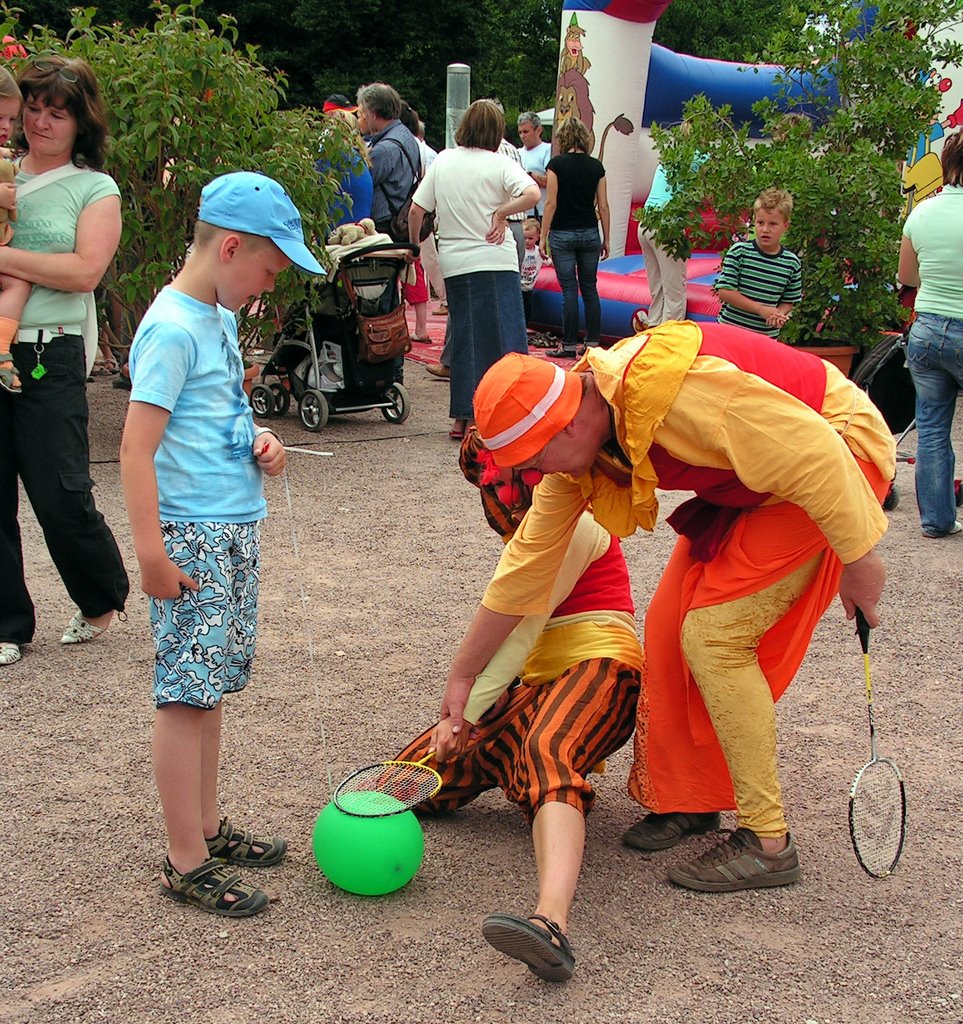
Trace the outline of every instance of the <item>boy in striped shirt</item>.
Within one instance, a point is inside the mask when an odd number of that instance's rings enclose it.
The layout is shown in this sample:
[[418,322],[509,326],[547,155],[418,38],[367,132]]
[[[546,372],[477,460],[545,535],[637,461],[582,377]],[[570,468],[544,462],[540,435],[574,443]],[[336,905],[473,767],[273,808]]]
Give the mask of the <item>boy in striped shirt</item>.
[[789,227],[793,203],[792,196],[785,190],[772,187],[761,192],[754,202],[754,240],[733,244],[725,254],[715,288],[723,305],[718,317],[719,322],[732,324],[777,338],[802,294],[801,262],[796,254],[782,246],[781,238]]

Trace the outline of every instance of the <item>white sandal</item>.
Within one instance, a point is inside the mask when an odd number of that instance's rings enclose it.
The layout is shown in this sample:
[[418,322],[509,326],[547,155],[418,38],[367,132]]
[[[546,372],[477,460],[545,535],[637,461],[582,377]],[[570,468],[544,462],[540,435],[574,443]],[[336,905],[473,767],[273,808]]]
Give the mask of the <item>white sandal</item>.
[[105,632],[106,627],[98,627],[88,622],[78,610],[69,623],[61,639],[61,644],[78,644],[87,642],[95,639]]
[[13,642],[0,642],[0,665],[11,665],[21,660],[22,656],[21,646]]

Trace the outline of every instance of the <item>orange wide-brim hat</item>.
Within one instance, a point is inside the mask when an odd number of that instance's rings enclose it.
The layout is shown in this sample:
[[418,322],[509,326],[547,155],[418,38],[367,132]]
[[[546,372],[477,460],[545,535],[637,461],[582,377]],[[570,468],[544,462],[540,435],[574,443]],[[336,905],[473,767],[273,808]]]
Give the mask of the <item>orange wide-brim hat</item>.
[[476,427],[484,444],[491,452],[496,464],[501,467],[513,467],[530,459],[573,420],[581,402],[582,386],[579,375],[563,370],[555,364],[526,355],[511,352],[490,367],[479,384],[474,397],[474,411]]

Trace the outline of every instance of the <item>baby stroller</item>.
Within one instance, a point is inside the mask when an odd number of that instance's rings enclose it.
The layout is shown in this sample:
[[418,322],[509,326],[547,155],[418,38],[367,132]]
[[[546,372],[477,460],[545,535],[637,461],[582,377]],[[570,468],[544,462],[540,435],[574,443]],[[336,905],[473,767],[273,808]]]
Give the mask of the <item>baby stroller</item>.
[[[906,333],[887,333],[859,364],[852,374],[852,380],[865,391],[880,411],[890,429],[897,437],[897,461],[913,465],[916,458],[899,452],[899,445],[915,426],[915,391],[911,375],[906,363]],[[900,495],[894,481],[883,502],[884,509],[891,510],[898,506]],[[955,495],[957,507],[963,504],[963,487],[960,480],[955,480]]]
[[399,284],[406,267],[405,253],[419,251],[417,246],[379,241],[343,255],[336,270],[320,288],[318,306],[285,319],[271,357],[251,391],[251,404],[258,417],[284,416],[294,398],[302,425],[313,433],[323,429],[331,415],[380,409],[386,421],[402,424],[409,416],[411,407],[409,392],[395,378],[397,358],[410,350],[411,346]]

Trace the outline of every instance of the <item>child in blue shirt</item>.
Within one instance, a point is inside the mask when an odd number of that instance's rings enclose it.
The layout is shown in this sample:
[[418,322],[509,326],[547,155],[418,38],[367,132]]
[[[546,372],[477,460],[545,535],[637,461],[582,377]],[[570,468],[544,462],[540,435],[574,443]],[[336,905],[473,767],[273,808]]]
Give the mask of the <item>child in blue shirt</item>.
[[143,589],[151,598],[151,623],[155,643],[153,763],[170,845],[162,870],[161,893],[212,913],[236,917],[255,915],[269,904],[267,894],[242,880],[234,865],[259,868],[280,862],[287,842],[237,829],[217,809],[217,777],[223,694],[240,691],[248,682],[255,646],[259,564],[259,523],[266,515],[261,474],[279,475],[285,467],[285,449],[268,428],[256,428],[242,385],[243,374],[235,311],[254,297],[273,290],[277,275],[292,262],[310,274],[324,271],[305,245],[299,212],[278,183],[260,173],[240,172],[217,177],[203,189],[191,255],[172,283],[158,294],[137,330],[130,352],[131,398],[121,448],[121,474]]

